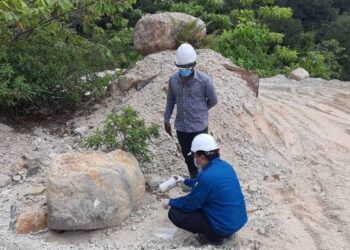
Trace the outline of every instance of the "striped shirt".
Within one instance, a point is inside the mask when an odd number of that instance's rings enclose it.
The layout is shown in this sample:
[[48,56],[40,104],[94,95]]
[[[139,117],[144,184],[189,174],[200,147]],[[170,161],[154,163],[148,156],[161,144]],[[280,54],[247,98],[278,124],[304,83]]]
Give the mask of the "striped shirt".
[[184,84],[178,72],[174,73],[169,80],[169,84],[166,107],[164,114],[164,123],[169,123],[172,115],[175,103],[177,107],[175,123],[175,129],[178,131],[189,133],[201,131],[208,127],[208,110],[218,103],[218,99],[213,82],[208,75],[200,71],[195,71],[192,79],[185,83]]

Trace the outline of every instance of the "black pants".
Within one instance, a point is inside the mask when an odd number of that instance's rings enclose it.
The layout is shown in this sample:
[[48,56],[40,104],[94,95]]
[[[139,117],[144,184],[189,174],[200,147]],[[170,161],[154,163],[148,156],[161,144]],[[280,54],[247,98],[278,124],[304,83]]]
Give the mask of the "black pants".
[[179,131],[175,131],[177,132],[177,137],[181,147],[181,150],[188,168],[189,174],[191,178],[195,178],[198,172],[197,168],[194,164],[194,160],[193,155],[188,156],[187,154],[190,152],[191,146],[192,141],[196,135],[203,133],[208,133],[208,128],[207,128],[202,131],[197,132],[189,133]]
[[221,240],[226,237],[220,235],[213,229],[208,220],[201,210],[198,210],[194,212],[187,213],[180,210],[176,208],[171,207],[168,213],[168,216],[172,223],[178,227],[190,232],[194,234],[204,234],[208,240],[212,242],[216,242]]

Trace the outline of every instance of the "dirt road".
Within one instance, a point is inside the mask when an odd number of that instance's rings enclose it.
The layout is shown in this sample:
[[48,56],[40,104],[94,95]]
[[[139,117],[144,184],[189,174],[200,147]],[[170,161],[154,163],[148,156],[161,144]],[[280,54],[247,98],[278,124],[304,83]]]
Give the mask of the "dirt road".
[[350,201],[350,171],[350,84],[337,84],[333,82],[323,83],[324,81],[315,79],[299,83],[289,81],[286,84],[283,78],[262,79],[260,96],[268,123],[268,127],[261,127],[262,134],[278,145],[274,150],[279,153],[286,162],[282,163],[290,170],[290,186],[266,185],[280,215],[278,219],[282,224],[281,228],[285,230],[281,234],[288,249],[349,249],[350,243],[350,211],[349,207]]

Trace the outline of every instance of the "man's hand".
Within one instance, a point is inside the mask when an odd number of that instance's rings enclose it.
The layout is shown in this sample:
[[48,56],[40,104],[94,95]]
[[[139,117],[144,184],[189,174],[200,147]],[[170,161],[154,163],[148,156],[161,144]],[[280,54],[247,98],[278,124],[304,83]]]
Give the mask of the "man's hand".
[[168,199],[164,199],[163,201],[162,199],[162,207],[167,210],[168,210],[170,206],[169,205],[169,200]]
[[164,124],[165,131],[171,136],[173,137],[171,129],[171,124],[168,122]]
[[176,175],[176,176],[173,177],[176,179],[177,184],[183,184],[185,179],[186,178],[184,178],[181,176]]

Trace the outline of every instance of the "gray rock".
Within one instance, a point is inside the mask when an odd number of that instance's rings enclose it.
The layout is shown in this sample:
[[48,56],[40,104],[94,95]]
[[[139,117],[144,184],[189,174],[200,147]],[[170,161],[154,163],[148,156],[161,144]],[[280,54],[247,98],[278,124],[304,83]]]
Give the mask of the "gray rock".
[[39,137],[37,138],[33,141],[33,144],[37,147],[38,147],[43,144],[43,139]]
[[258,187],[257,183],[254,182],[248,185],[248,190],[250,193],[254,193],[258,191]]
[[151,175],[147,177],[146,178],[146,182],[148,186],[152,189],[157,189],[160,183],[161,184],[164,180],[164,178],[159,177],[161,176],[155,175]]
[[11,180],[12,179],[8,176],[3,174],[0,174],[0,188],[6,187],[6,186],[10,184]]
[[85,135],[86,135],[89,130],[87,127],[78,127],[80,128],[76,128],[74,131],[74,134],[78,135],[82,137]]
[[205,23],[201,20],[192,16],[182,13],[178,13],[166,12],[164,13],[155,14],[151,15],[147,15],[141,18],[136,24],[134,30],[134,45],[137,50],[142,54],[146,55],[164,50],[175,49],[176,45],[176,39],[178,34],[186,24],[196,20],[197,22],[196,26],[200,29],[202,27],[198,34],[203,37],[206,35]]
[[298,81],[303,80],[309,78],[309,74],[305,69],[298,67],[300,68],[298,68],[291,72],[289,76],[290,78]]
[[2,123],[0,123],[0,131],[3,132],[13,132],[13,129],[9,126]]
[[47,192],[48,214],[48,228],[58,230],[87,230],[112,227],[120,224],[130,215],[131,211],[139,206],[144,195],[145,187],[145,181],[136,159],[130,154],[120,150],[116,150],[107,154],[97,153],[84,154],[80,153],[63,154],[56,159],[51,166],[48,177]]
[[12,175],[12,180],[16,182],[20,182],[18,181],[22,180],[22,176],[18,174],[13,176]]
[[32,187],[26,190],[23,195],[24,197],[31,196],[35,196],[40,195],[44,193],[46,189],[46,187],[42,186],[36,186]]
[[135,76],[131,74],[126,74],[128,75],[123,75],[119,77],[118,82],[118,86],[120,90],[125,91],[126,91],[133,87],[137,80],[136,76]]
[[42,163],[41,163],[40,159],[36,158],[32,160],[29,160],[25,167],[27,168],[27,175],[25,176],[30,177],[35,175],[40,171]]
[[90,243],[92,244],[97,242],[97,238],[93,237],[92,236],[89,240]]

